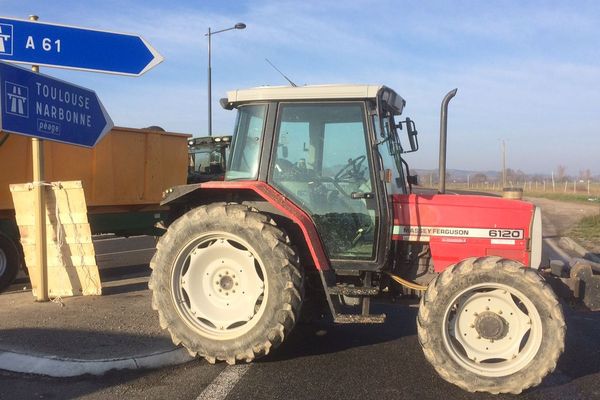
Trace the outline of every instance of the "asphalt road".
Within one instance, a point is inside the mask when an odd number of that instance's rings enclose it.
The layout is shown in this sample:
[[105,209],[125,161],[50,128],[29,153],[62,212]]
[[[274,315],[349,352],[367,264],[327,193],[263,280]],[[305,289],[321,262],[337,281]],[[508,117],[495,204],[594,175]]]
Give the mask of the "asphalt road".
[[[114,372],[102,377],[91,376],[69,379],[55,379],[4,373],[0,374],[0,399],[7,399],[214,399],[405,399],[417,397],[424,400],[444,397],[450,399],[493,399],[516,398],[512,396],[467,393],[439,378],[424,358],[416,337],[415,320],[417,309],[409,304],[380,306],[391,316],[385,324],[373,326],[336,325],[324,320],[307,324],[300,324],[277,351],[253,364],[231,367],[224,364],[210,365],[203,361],[196,361],[176,367],[144,372]],[[600,388],[597,383],[600,378],[600,314],[582,311],[568,310],[568,324],[567,347],[556,371],[539,386],[518,397],[525,399],[600,399]]]

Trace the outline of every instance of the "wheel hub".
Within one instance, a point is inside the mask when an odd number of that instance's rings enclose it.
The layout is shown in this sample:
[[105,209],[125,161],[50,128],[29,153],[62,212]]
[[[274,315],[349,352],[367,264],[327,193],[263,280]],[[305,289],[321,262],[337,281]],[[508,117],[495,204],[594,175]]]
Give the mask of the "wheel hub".
[[219,284],[222,289],[228,291],[232,289],[234,285],[234,280],[228,275],[226,275],[220,278]]
[[488,311],[477,315],[474,323],[476,332],[484,339],[495,340],[499,340],[505,337],[508,332],[509,325],[504,318],[493,312]]

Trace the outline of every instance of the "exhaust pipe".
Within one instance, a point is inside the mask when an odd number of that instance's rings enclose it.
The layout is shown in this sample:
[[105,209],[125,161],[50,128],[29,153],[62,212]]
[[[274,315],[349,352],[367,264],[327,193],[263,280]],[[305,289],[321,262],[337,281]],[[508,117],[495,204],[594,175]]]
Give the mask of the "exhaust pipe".
[[456,88],[446,94],[441,104],[440,133],[439,160],[439,187],[438,194],[445,194],[446,178],[446,154],[447,132],[447,118],[448,104],[452,98],[456,95],[458,89]]

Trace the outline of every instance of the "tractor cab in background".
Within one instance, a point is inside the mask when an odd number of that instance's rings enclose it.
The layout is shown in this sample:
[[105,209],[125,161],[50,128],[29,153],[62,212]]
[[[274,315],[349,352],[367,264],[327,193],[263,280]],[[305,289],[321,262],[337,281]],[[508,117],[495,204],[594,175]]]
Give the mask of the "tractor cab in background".
[[188,140],[188,154],[189,158],[188,175],[187,184],[205,182],[215,180],[223,180],[225,173],[229,147],[231,143],[231,136],[209,136],[193,138]]

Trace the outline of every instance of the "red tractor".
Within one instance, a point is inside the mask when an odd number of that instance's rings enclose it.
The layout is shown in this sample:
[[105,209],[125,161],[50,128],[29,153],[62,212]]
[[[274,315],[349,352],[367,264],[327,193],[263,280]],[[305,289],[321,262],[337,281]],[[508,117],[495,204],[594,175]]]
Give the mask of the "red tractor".
[[[237,109],[238,115],[224,181],[193,184],[168,189],[163,204],[169,204],[174,215],[152,261],[153,307],[159,311],[161,326],[169,330],[174,342],[212,363],[223,360],[230,364],[266,355],[286,338],[298,320],[304,299],[325,298],[335,323],[384,323],[386,314],[371,314],[371,299],[397,296],[405,288],[423,291],[417,320],[418,336],[426,358],[443,378],[469,391],[516,393],[537,384],[553,370],[564,347],[565,323],[560,303],[537,270],[541,260],[541,211],[528,202],[483,196],[444,194],[447,107],[456,90],[449,93],[442,103],[439,194],[412,194],[413,177],[402,155],[418,150],[417,130],[410,118],[398,121],[406,102],[389,87],[366,85],[329,85],[296,87],[264,87],[230,92],[220,103],[227,109]],[[407,131],[407,146],[401,144],[399,131]]]

